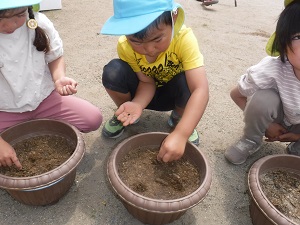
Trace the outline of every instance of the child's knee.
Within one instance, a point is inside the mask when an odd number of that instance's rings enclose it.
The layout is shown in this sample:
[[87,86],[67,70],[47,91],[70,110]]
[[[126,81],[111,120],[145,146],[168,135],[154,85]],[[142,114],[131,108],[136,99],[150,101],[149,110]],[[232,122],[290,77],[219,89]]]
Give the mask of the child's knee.
[[84,121],[84,125],[83,126],[79,128],[81,132],[86,133],[97,130],[100,126],[101,125],[103,120],[103,116],[101,112],[98,108],[93,109],[95,110],[89,110],[88,116],[86,117]]
[[114,80],[117,79],[117,75],[118,75],[120,71],[118,70],[119,66],[118,67],[118,62],[115,58],[114,60],[112,60],[106,65],[105,65],[103,69],[102,80],[103,83],[106,83]]
[[121,80],[125,70],[124,71],[125,62],[119,59],[112,59],[108,64],[104,66],[103,71],[102,78],[102,82],[104,86],[105,87],[110,86],[110,85],[120,81]]
[[265,89],[267,90],[259,90],[252,96],[247,104],[245,111],[249,111],[253,114],[259,115],[269,113],[269,114],[274,112],[275,111],[277,112],[280,106],[281,106],[281,102],[279,94],[274,90],[270,89]]

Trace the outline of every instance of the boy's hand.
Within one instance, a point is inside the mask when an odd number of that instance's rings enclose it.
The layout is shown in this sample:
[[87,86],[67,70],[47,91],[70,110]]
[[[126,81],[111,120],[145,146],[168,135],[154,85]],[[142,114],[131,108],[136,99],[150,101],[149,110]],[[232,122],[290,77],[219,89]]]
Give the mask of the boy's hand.
[[14,164],[18,169],[22,169],[22,166],[17,157],[15,151],[12,146],[1,138],[0,139],[0,166],[11,166]]
[[130,124],[132,124],[141,116],[143,108],[142,110],[142,108],[139,104],[134,102],[129,101],[124,103],[116,110],[115,114],[117,117],[117,119],[123,123],[123,126],[127,126]]
[[165,162],[169,162],[180,159],[184,153],[186,145],[187,140],[181,135],[177,135],[176,133],[172,132],[164,139],[160,148],[159,152],[157,156],[157,160]]
[[77,93],[76,86],[77,86],[77,82],[71,78],[67,77],[63,77],[55,81],[55,87],[57,92],[61,95],[71,95]]

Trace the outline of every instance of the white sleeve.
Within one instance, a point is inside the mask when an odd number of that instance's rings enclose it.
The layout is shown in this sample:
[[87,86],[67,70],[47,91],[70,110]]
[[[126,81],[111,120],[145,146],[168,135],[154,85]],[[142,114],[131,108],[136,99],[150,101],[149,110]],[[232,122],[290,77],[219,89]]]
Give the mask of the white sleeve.
[[273,89],[277,90],[276,79],[276,77],[278,73],[278,69],[276,66],[277,63],[275,59],[276,58],[266,57],[263,59],[257,64],[247,69],[247,70],[246,74],[242,75],[238,83],[238,88],[241,94],[247,97],[252,95],[259,89]]
[[53,23],[43,14],[41,13],[35,13],[35,19],[37,20],[39,27],[40,27],[45,30],[46,33],[49,39],[50,45],[50,51],[46,53],[45,58],[46,62],[49,63],[62,56],[63,54],[63,44],[58,32],[54,27]]

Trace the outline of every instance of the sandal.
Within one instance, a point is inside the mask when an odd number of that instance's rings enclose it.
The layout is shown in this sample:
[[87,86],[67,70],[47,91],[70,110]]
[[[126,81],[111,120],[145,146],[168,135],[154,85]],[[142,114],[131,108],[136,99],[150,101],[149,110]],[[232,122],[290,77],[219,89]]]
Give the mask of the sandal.
[[197,0],[201,2],[202,2],[203,5],[207,6],[211,5],[216,4],[220,1],[217,0]]

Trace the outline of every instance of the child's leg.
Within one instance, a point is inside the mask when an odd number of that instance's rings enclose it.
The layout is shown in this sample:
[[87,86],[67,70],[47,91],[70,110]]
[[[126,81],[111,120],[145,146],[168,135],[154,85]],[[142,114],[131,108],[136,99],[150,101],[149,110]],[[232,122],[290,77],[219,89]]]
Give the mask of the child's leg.
[[68,122],[76,127],[83,132],[87,132],[92,131],[98,129],[101,124],[102,120],[102,114],[98,108],[87,101],[81,99],[74,96],[63,96],[59,95],[56,91],[53,91],[39,106],[36,110],[28,112],[20,113],[16,113],[0,112],[0,132],[16,124],[34,119],[40,119],[44,118],[62,120]]
[[[162,87],[157,89],[156,93],[153,99],[147,107],[149,109],[160,111],[166,111],[173,110],[169,119],[168,123],[170,127],[175,127],[179,121],[184,111],[186,105],[189,99],[191,94],[188,86],[186,80],[185,73],[178,74],[170,81]],[[199,137],[198,133],[195,128],[193,132],[190,136],[188,140],[195,145],[199,145]]]
[[154,97],[147,107],[147,109],[150,109],[158,111],[169,111],[174,109],[178,109],[177,113],[182,116],[182,114],[191,94],[186,81],[185,75],[184,73],[180,73],[175,76],[175,77],[162,87],[159,87],[156,92]]
[[3,112],[0,111],[0,133],[8,128],[20,123],[27,121],[31,119],[31,116],[32,112],[19,113]]
[[[136,74],[127,63],[119,59],[113,59],[103,68],[102,82],[108,93],[112,96],[111,92],[114,92],[113,96],[113,100],[116,102],[126,98],[126,100],[121,101],[121,104],[126,101],[130,100],[134,97],[139,81]],[[170,81],[162,87],[158,88],[156,92],[154,97],[147,107],[149,109],[160,111],[168,111],[174,109],[175,106],[184,109],[187,102],[190,96],[190,92],[188,88],[184,73],[182,73],[177,75]],[[116,103],[117,106],[121,105]]]
[[[102,82],[107,92],[113,100],[118,108],[123,102],[130,101],[134,96],[139,82],[136,74],[129,65],[129,64],[119,59],[112,59],[103,69]],[[112,138],[116,138],[123,134],[124,128],[123,124],[113,115],[111,119],[107,121],[103,127],[102,133],[105,137]]]
[[89,102],[80,98],[73,96],[62,96],[55,91],[53,91],[39,106],[36,110],[33,111],[35,119],[47,118],[52,119],[62,120],[67,122],[73,125],[83,132],[89,132],[98,129],[102,122],[102,115],[99,109],[95,106]]
[[123,103],[130,100],[134,97],[139,81],[136,74],[129,65],[129,64],[119,59],[112,59],[108,64],[104,66],[103,71],[102,78],[102,82],[107,92],[113,100],[118,107]]
[[283,113],[282,104],[279,95],[276,91],[271,89],[265,90],[258,90],[248,101],[246,107],[244,111],[244,123],[245,121],[244,135],[246,138],[255,142],[260,145],[266,130],[271,123],[275,120],[281,123],[283,118]]
[[283,119],[283,113],[281,101],[278,93],[273,90],[269,89],[267,90],[258,90],[247,102],[246,107],[244,111],[244,120],[245,124],[244,131],[244,136],[237,142],[228,148],[225,152],[225,156],[227,160],[234,164],[241,164],[245,162],[249,156],[259,150],[261,146],[263,137],[268,126],[275,120],[279,122]]

